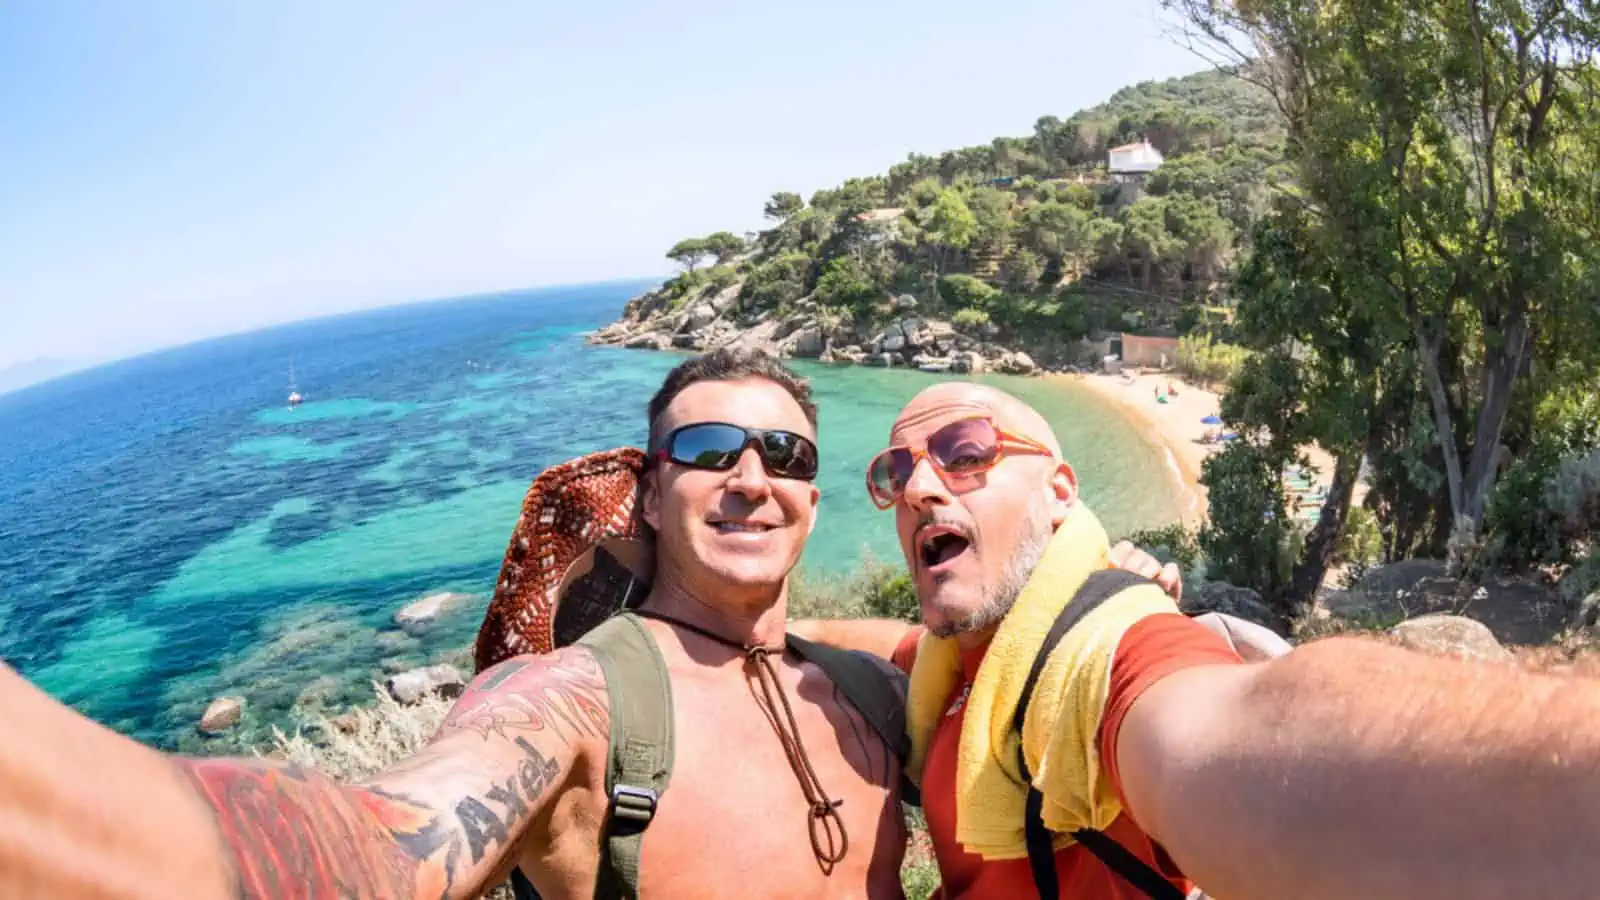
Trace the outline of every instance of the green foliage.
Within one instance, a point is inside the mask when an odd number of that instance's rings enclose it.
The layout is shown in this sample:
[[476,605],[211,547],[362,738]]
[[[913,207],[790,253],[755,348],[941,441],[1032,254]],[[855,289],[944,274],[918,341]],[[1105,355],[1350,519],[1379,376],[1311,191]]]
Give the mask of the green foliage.
[[790,251],[753,266],[747,275],[741,290],[740,299],[744,308],[757,310],[782,307],[799,299],[806,293],[806,280],[812,264],[812,258],[805,253]]
[[743,239],[727,231],[719,231],[704,238],[703,244],[704,250],[714,256],[718,265],[726,264],[746,250],[746,244]]
[[804,201],[798,194],[790,192],[775,192],[764,206],[763,211],[766,218],[778,220],[786,220],[800,211],[804,206]]
[[667,252],[666,256],[684,267],[691,274],[702,261],[712,253],[704,238],[690,238],[679,241]]
[[1349,566],[1352,577],[1358,578],[1383,558],[1383,539],[1376,516],[1366,507],[1357,506],[1350,509],[1335,546],[1333,557],[1333,563]]
[[828,261],[813,294],[819,304],[859,311],[882,297],[883,291],[864,272],[860,263],[853,256],[840,256]]
[[1204,334],[1191,334],[1180,338],[1177,351],[1176,367],[1186,378],[1200,383],[1219,384],[1227,383],[1240,372],[1249,356],[1249,351],[1244,348],[1215,341],[1211,336]]
[[1198,543],[1207,561],[1209,578],[1257,590],[1268,604],[1286,615],[1293,613],[1283,605],[1303,537],[1288,515],[1279,476],[1288,461],[1283,452],[1242,439],[1229,443],[1222,451],[1205,459],[1201,481],[1208,488],[1210,512],[1208,521],[1199,533]]
[[1186,527],[1180,523],[1173,523],[1159,528],[1137,531],[1125,538],[1137,547],[1150,553],[1163,563],[1174,562],[1186,573],[1200,564],[1202,557],[1197,532]]
[[[1264,168],[1280,158],[1282,142],[1260,91],[1227,73],[1213,72],[1121,90],[1109,102],[1066,118],[1040,117],[1031,133],[932,155],[912,154],[883,174],[855,179],[803,196],[782,190],[762,203],[769,226],[748,243],[727,231],[680,241],[668,254],[685,269],[669,293],[670,304],[706,287],[698,272],[712,262],[739,265],[745,280],[739,297],[743,311],[781,308],[815,292],[819,302],[850,313],[871,313],[879,296],[908,292],[937,306],[946,276],[968,276],[986,281],[988,290],[962,285],[950,308],[979,310],[1008,333],[1027,334],[1050,344],[1084,335],[1093,321],[1114,325],[1129,307],[1102,310],[1068,297],[1080,284],[1136,279],[1160,315],[1148,325],[1167,325],[1178,306],[1225,274],[1240,249]],[[1107,149],[1148,133],[1176,170],[1158,193],[1127,210],[1111,205],[1120,193],[1104,172]],[[1182,298],[1180,304],[1161,304],[1159,296]]]
[[913,622],[919,621],[920,607],[910,578],[902,564],[887,564],[865,554],[861,565],[846,576],[818,576],[799,573],[791,576],[789,595],[789,611],[794,618],[890,618]]
[[[1429,428],[1364,429],[1403,447],[1428,432],[1434,444],[1426,463],[1442,476],[1442,493],[1386,496],[1392,516],[1417,516],[1416,504],[1442,509],[1458,547],[1473,548],[1493,497],[1502,436],[1528,414],[1526,381],[1546,378],[1537,371],[1592,375],[1599,364],[1600,315],[1593,291],[1600,269],[1600,215],[1593,200],[1594,173],[1600,160],[1600,72],[1590,61],[1600,30],[1600,10],[1593,4],[1514,0],[1376,0],[1347,4],[1307,4],[1292,0],[1223,5],[1202,0],[1167,0],[1211,49],[1248,58],[1255,48],[1284,48],[1259,69],[1285,116],[1301,218],[1294,229],[1306,263],[1300,270],[1339,299],[1340,326],[1360,325],[1366,347],[1404,347],[1404,369],[1380,360],[1381,388],[1358,356],[1342,382],[1360,389],[1329,392],[1389,406],[1383,394],[1397,393],[1390,421],[1412,422],[1418,397]],[[1177,171],[1175,184],[1205,182],[1204,171]],[[1338,379],[1318,376],[1305,383],[1335,387]],[[1533,504],[1506,499],[1500,512]],[[1332,375],[1337,356],[1327,354],[1326,374]]]
[[963,274],[944,276],[939,280],[938,288],[941,298],[955,310],[970,308],[986,310],[993,306],[1001,295],[999,290],[972,276]]
[[990,324],[991,320],[988,312],[982,309],[968,307],[957,310],[951,317],[952,324],[957,328],[970,331],[981,327]]

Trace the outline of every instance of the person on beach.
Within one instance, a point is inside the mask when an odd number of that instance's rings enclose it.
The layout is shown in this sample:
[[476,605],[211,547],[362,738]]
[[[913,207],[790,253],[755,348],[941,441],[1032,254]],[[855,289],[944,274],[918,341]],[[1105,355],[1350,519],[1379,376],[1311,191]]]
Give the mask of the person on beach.
[[1011,896],[1096,898],[1181,897],[1200,888],[1222,898],[1437,898],[1564,897],[1588,894],[1600,878],[1600,694],[1591,683],[1492,665],[1425,656],[1370,639],[1338,636],[1245,662],[1235,644],[1181,612],[1159,588],[1106,571],[1108,542],[1048,424],[1029,406],[990,386],[946,382],[920,393],[895,420],[887,448],[868,466],[868,489],[879,507],[893,510],[902,550],[919,597],[922,622],[810,620],[790,626],[814,639],[887,657],[909,673],[910,776],[920,790],[946,900]]
[[[190,758],[161,754],[86,719],[0,667],[0,897],[277,897],[473,897],[511,876],[523,895],[744,897],[901,896],[899,870],[907,839],[900,805],[905,676],[881,660],[852,668],[785,634],[788,577],[817,519],[815,411],[806,384],[767,356],[724,350],[692,359],[673,370],[649,405],[650,452],[637,507],[654,535],[652,581],[642,606],[609,618],[578,640],[540,655],[514,655],[481,669],[422,751],[360,783],[341,783],[315,771],[266,759]],[[540,578],[540,588],[590,583],[570,564],[572,549],[600,532],[596,524],[632,507],[563,508],[561,490],[581,493],[602,465],[581,460],[552,481],[535,480],[553,503],[526,505],[509,550],[533,572],[553,559],[556,578]],[[522,548],[523,527],[567,527],[545,544]],[[572,609],[543,610],[559,629]],[[643,757],[643,784],[622,776]],[[881,726],[884,710],[899,717],[897,732]],[[1155,561],[1130,554],[1129,567],[1148,569]],[[654,713],[658,735],[640,729]],[[501,583],[521,577],[508,565]]]

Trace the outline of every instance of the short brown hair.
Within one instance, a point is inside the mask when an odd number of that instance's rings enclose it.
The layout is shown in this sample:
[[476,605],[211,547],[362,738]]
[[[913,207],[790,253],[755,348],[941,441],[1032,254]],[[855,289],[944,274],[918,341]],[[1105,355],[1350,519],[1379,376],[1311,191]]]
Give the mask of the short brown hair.
[[767,380],[783,388],[801,408],[809,424],[815,429],[817,422],[817,412],[808,383],[770,354],[760,349],[724,347],[694,357],[678,365],[668,374],[660,388],[648,403],[649,447],[654,450],[663,436],[658,433],[658,422],[662,414],[679,393],[695,383],[706,381],[731,381],[754,378]]

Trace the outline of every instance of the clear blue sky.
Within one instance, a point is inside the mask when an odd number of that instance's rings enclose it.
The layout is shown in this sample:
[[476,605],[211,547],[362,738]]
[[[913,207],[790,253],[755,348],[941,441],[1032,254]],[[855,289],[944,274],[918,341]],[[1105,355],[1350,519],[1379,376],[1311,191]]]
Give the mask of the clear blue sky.
[[22,0],[0,5],[0,366],[44,355],[94,361],[222,333],[343,310],[464,293],[667,273],[666,247],[690,233],[761,228],[760,205],[775,190],[811,191],[883,169],[914,151],[930,153],[1029,131],[1038,115],[1067,115],[1129,84],[1205,68],[1166,33],[1154,0],[1020,2],[817,0],[780,9],[767,2],[490,2],[85,2]]

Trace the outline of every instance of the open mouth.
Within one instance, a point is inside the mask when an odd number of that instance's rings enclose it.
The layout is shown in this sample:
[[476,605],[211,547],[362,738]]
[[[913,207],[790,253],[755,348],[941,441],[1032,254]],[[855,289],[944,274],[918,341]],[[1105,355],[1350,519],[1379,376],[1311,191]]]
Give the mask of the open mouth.
[[969,539],[951,529],[935,527],[926,530],[919,541],[919,551],[922,562],[930,570],[954,559],[966,551],[970,545]]

